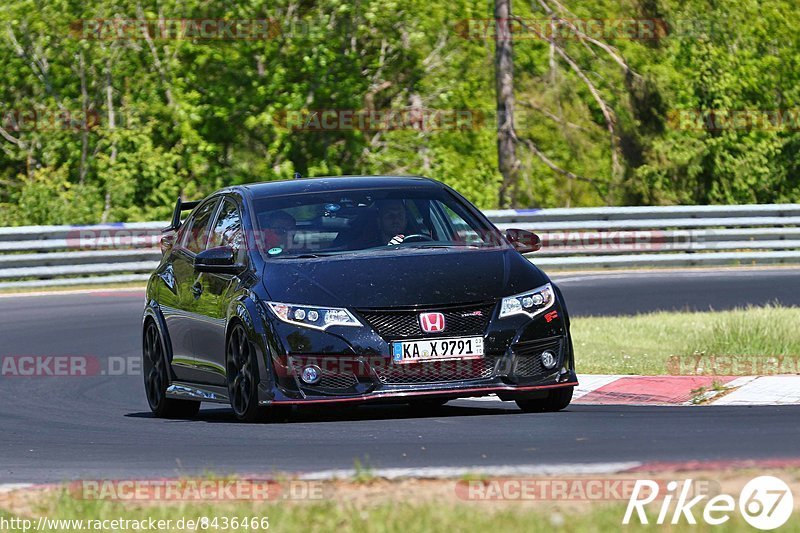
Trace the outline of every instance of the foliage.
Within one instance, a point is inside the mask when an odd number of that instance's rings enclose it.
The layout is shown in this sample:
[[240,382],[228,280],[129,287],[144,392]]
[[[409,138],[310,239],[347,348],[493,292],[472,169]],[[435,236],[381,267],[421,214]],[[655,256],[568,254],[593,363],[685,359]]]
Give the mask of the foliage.
[[[197,198],[227,184],[289,178],[295,170],[307,176],[338,174],[424,174],[451,184],[484,209],[496,207],[500,176],[497,166],[492,38],[473,38],[463,32],[465,21],[491,18],[491,4],[484,1],[317,0],[308,2],[247,0],[231,4],[199,0],[93,0],[9,0],[0,14],[0,127],[0,224],[55,224],[166,218],[176,195]],[[528,36],[514,41],[515,78],[521,178],[514,190],[514,206],[778,202],[799,200],[800,139],[796,123],[777,127],[705,128],[709,111],[797,110],[800,86],[797,21],[793,1],[628,0],[565,3],[577,19],[655,19],[668,21],[671,31],[657,39],[601,38],[628,63],[635,75],[625,73],[607,52],[568,36],[559,42],[613,111],[618,145],[612,149],[603,113],[585,81],[559,56],[551,63],[548,42]],[[267,39],[144,38],[142,33],[129,33],[129,38],[88,38],[83,21],[99,19],[270,19],[274,31]],[[476,119],[464,128],[339,129],[319,131],[291,128],[286,113],[330,110],[471,111]],[[513,3],[515,15],[529,21],[547,18],[539,1]],[[589,180],[577,181],[551,170],[521,140],[529,139],[557,166]],[[612,150],[620,152],[620,171],[611,167]],[[682,120],[700,109],[698,123]],[[71,116],[72,127],[65,126],[58,114]]]

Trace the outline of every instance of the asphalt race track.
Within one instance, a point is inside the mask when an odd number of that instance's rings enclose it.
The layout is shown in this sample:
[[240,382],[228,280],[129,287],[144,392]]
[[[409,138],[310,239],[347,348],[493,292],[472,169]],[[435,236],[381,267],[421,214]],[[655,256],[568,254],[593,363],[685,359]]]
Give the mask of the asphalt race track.
[[787,306],[800,306],[800,269],[765,270],[677,271],[553,276],[563,291],[572,315],[624,315],[663,310],[670,311],[692,310],[697,311],[722,310],[751,305],[762,305],[777,303]]
[[[195,421],[158,420],[149,414],[139,373],[117,369],[88,377],[0,377],[0,483],[61,481],[71,479],[170,476],[205,472],[258,474],[352,468],[356,458],[376,468],[411,467],[518,465],[643,461],[797,458],[800,439],[796,407],[697,407],[572,406],[567,412],[551,414],[521,414],[513,404],[459,400],[431,413],[414,413],[405,405],[298,411],[286,422],[252,425],[238,423],[229,410],[211,404]],[[101,369],[111,369],[108,360],[132,362],[139,360],[142,293],[133,292],[0,297],[0,356],[89,356],[96,358]],[[786,305],[800,305],[800,269],[749,270],[557,276],[573,315],[625,314],[662,309],[720,309],[779,301]]]

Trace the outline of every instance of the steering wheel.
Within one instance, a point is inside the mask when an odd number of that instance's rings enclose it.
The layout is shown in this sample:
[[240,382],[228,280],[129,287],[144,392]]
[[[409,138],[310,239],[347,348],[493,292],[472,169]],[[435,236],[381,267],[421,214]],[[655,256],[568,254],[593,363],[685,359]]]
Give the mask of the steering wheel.
[[433,241],[434,239],[428,235],[422,234],[412,234],[405,237],[402,242],[404,243],[413,242],[422,242]]

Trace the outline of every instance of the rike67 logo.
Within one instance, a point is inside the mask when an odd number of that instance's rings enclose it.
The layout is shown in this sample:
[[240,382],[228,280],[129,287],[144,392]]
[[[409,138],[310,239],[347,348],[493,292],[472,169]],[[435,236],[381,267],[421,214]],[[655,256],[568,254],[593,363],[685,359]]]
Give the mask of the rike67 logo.
[[648,518],[645,510],[646,506],[660,499],[660,507],[655,523],[661,525],[668,523],[679,524],[684,518],[687,524],[698,524],[694,513],[698,513],[706,524],[714,526],[726,523],[737,510],[748,524],[760,530],[773,530],[786,523],[793,511],[793,496],[790,487],[780,479],[772,476],[760,476],[749,481],[741,491],[737,501],[733,496],[726,494],[711,495],[703,494],[689,499],[693,492],[691,479],[684,480],[682,484],[672,480],[666,486],[666,494],[659,495],[660,485],[653,480],[637,480],[627,506],[622,522],[625,526],[630,523],[634,513],[641,524],[648,524]]

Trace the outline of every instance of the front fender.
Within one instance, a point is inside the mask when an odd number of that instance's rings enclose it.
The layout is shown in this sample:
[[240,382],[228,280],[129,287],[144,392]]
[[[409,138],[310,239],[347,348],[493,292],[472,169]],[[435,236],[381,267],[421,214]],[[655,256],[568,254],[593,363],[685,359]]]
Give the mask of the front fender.
[[173,355],[172,343],[170,338],[168,329],[166,325],[166,321],[159,305],[154,299],[149,299],[145,304],[142,319],[142,331],[144,331],[144,326],[148,320],[152,320],[159,331],[162,341],[162,345],[169,367],[170,375],[170,379],[174,380],[175,376],[171,366]]
[[274,395],[275,376],[272,370],[271,354],[275,352],[274,339],[268,319],[262,306],[257,303],[256,297],[251,291],[246,291],[230,303],[227,313],[226,330],[226,345],[233,325],[238,321],[244,325],[250,340],[257,349],[259,355],[258,360],[259,382],[259,401],[272,400]]

